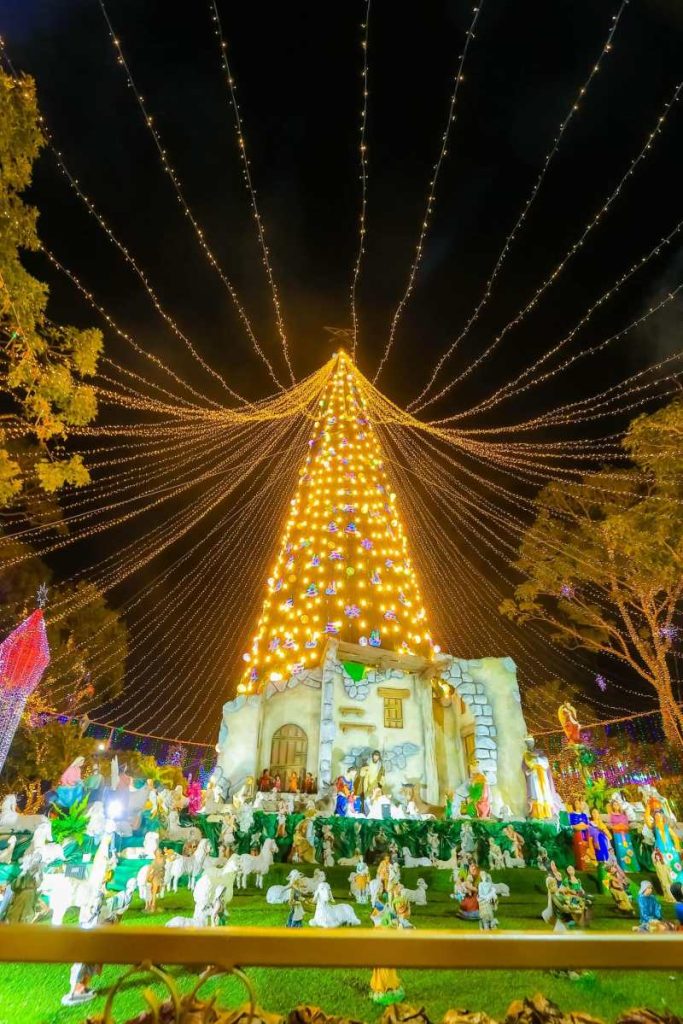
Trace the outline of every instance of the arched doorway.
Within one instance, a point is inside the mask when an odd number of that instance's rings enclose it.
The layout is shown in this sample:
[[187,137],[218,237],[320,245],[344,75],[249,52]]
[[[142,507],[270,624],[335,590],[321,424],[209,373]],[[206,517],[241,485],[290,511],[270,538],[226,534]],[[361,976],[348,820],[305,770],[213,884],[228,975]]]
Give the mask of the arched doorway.
[[284,724],[273,735],[271,747],[270,774],[273,779],[278,773],[282,781],[283,789],[287,786],[288,780],[293,771],[298,777],[301,785],[306,770],[308,741],[306,732],[294,724]]

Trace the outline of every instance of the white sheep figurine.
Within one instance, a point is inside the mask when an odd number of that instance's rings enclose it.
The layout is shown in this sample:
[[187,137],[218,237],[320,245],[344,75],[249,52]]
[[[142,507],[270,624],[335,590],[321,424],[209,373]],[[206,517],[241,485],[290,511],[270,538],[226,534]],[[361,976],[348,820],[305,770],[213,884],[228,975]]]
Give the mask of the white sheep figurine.
[[411,851],[405,845],[402,849],[403,864],[406,868],[427,867],[432,867],[432,860],[428,857],[415,857],[409,852]]
[[426,882],[421,877],[417,881],[415,889],[409,889],[404,887],[403,894],[408,900],[409,902],[418,906],[427,906],[427,891],[428,887]]

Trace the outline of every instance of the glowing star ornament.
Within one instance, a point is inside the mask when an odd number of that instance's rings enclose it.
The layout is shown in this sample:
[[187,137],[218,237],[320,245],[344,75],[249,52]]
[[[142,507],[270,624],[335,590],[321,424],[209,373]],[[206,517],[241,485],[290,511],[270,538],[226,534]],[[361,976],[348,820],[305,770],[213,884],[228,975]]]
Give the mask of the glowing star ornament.
[[[400,500],[385,470],[384,456],[363,398],[364,388],[369,386],[348,356],[341,352],[331,361],[308,445],[303,444],[295,493],[287,508],[280,544],[269,574],[268,589],[251,647],[252,659],[242,677],[243,692],[253,692],[266,685],[274,668],[286,682],[303,663],[309,671],[322,655],[328,638],[400,652],[407,650],[431,660],[433,649],[418,583],[400,514]],[[288,601],[272,601],[272,592],[286,585]],[[372,624],[386,623],[384,637]],[[283,641],[292,636],[295,647]],[[258,684],[251,673],[258,670]],[[400,620],[393,610],[401,608]],[[303,605],[306,614],[297,613]]]

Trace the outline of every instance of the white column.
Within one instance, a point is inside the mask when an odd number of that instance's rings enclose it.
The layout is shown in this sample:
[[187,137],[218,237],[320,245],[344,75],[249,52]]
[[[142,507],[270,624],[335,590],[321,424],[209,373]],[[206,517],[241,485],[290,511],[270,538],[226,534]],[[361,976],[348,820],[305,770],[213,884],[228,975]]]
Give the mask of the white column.
[[416,695],[422,718],[424,751],[424,798],[427,803],[438,804],[440,799],[436,747],[435,727],[433,714],[431,681],[416,676],[413,681],[416,688]]
[[332,778],[332,751],[336,730],[334,720],[334,683],[337,665],[337,642],[329,641],[323,658],[322,669],[321,693],[320,730],[318,767],[318,788],[331,784]]

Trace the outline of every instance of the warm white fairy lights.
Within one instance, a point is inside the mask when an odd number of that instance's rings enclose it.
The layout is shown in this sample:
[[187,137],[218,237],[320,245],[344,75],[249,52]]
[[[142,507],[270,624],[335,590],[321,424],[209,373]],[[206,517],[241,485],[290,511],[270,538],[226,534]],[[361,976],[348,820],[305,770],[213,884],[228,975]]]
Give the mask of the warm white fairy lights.
[[540,171],[516,221],[512,229],[506,238],[485,286],[481,299],[460,333],[448,349],[440,357],[426,385],[416,398],[408,405],[408,409],[414,409],[428,393],[435,382],[444,364],[467,335],[491,297],[494,284],[506,258],[517,237],[542,186],[550,166],[560,147],[564,135],[585,99],[594,78],[601,69],[603,60],[612,50],[614,37],[622,15],[630,0],[622,0],[617,13],[612,17],[607,38],[597,59],[570,105],[568,112],[563,120],[543,161]]
[[[280,591],[268,594],[242,685],[255,688],[271,674],[297,669],[301,653],[315,658],[323,632],[346,622],[369,642],[377,627],[369,617],[380,614],[380,643],[395,643],[420,644],[427,633],[422,598],[411,590],[412,566],[392,591],[386,563],[404,559],[404,534],[392,502],[393,478],[403,480],[399,496],[411,534],[414,556],[425,574],[426,592],[439,638],[461,654],[510,653],[522,662],[527,678],[539,685],[551,673],[567,680],[568,689],[591,676],[586,667],[530,627],[524,633],[496,612],[510,582],[515,548],[533,508],[531,495],[543,482],[566,475],[579,480],[583,472],[613,455],[617,438],[541,442],[495,441],[471,433],[425,424],[393,405],[361,375],[348,356],[339,356],[291,391],[247,408],[223,410],[177,407],[175,418],[169,417],[169,403],[160,403],[147,424],[81,428],[81,441],[92,442],[93,484],[65,498],[70,544],[153,509],[160,521],[70,580],[89,579],[106,594],[188,536],[189,554],[179,553],[168,572],[159,573],[159,586],[182,599],[184,629],[178,632],[176,618],[152,606],[141,612],[142,594],[131,603],[130,669],[126,691],[111,707],[93,702],[113,725],[148,726],[152,707],[156,725],[185,738],[210,734],[217,699],[240,679],[237,664],[225,664],[224,639],[244,634],[258,599],[260,566],[253,561],[252,532],[272,535],[295,485],[307,435],[317,443],[298,482],[310,495],[289,518],[290,527],[270,578],[285,580]],[[103,631],[101,643],[94,639],[87,649],[89,670],[94,681],[121,658],[121,647]],[[58,586],[51,613],[57,623],[89,598],[79,591],[61,597]],[[180,677],[202,679],[179,710],[176,691]],[[24,535],[43,554],[53,546],[43,528]],[[553,709],[545,709],[535,687],[536,708],[528,720],[547,726]],[[68,696],[70,681],[55,665],[55,691]],[[220,529],[209,526],[202,546],[202,526],[221,508]],[[253,601],[232,602],[235,587]],[[296,552],[301,572],[284,564]],[[603,706],[622,710],[608,694]],[[328,566],[325,552],[343,555]],[[383,513],[377,502],[389,501],[390,513]],[[373,496],[378,479],[386,494]]]
[[127,247],[119,240],[92,201],[81,189],[78,180],[73,177],[64,160],[63,154],[54,147],[51,136],[43,118],[41,118],[41,127],[49,142],[59,169],[66,179],[75,195],[79,198],[111,243],[121,254],[127,263],[133,270],[142,284],[157,312],[188,350],[201,367],[224,388],[230,397],[243,404],[248,404],[247,400],[234,390],[217,371],[204,360],[192,342],[182,330],[175,319],[163,307],[147,276]]
[[144,98],[138,90],[127,62],[119,39],[116,35],[110,20],[103,0],[99,0],[100,5],[116,55],[117,62],[124,70],[128,85],[131,89],[159,154],[162,167],[172,184],[179,204],[192,227],[197,241],[209,264],[219,277],[230,297],[252,345],[257,354],[264,363],[273,381],[279,389],[283,388],[256,337],[250,320],[232,283],[223,270],[211,248],[206,240],[204,231],[196,219],[187,201],[178,175],[170,161],[159,134],[147,109]]
[[[548,726],[556,711],[544,698],[542,684],[557,675],[571,694],[594,680],[594,670],[531,624],[522,629],[497,611],[518,580],[516,553],[536,509],[534,497],[548,482],[561,481],[582,496],[622,502],[627,466],[621,431],[627,417],[672,392],[683,364],[681,351],[606,387],[596,380],[594,395],[546,404],[517,422],[492,422],[491,410],[522,395],[617,342],[676,300],[683,285],[675,284],[627,326],[576,350],[568,348],[596,311],[671,244],[681,225],[626,270],[586,311],[573,328],[492,395],[429,423],[415,415],[475,369],[536,303],[603,218],[658,137],[683,85],[676,91],[617,187],[524,309],[455,381],[428,398],[445,361],[490,299],[493,286],[564,138],[608,52],[628,0],[624,0],[613,17],[606,43],[557,132],[515,225],[507,236],[474,313],[409,410],[399,408],[358,371],[353,357],[358,345],[357,289],[366,241],[369,0],[362,25],[362,98],[360,120],[360,237],[351,283],[352,355],[340,354],[292,387],[283,388],[253,334],[248,316],[217,263],[191,210],[100,0],[115,50],[178,199],[207,260],[230,293],[257,356],[265,362],[278,391],[247,403],[202,358],[192,342],[161,304],[144,270],[117,236],[56,150],[57,163],[73,192],[142,284],[156,312],[201,368],[227,391],[225,405],[206,395],[194,376],[185,381],[170,359],[156,357],[119,325],[90,292],[49,250],[46,256],[104,321],[118,350],[107,343],[94,383],[102,413],[98,422],[72,429],[64,447],[82,456],[91,473],[91,483],[60,495],[61,533],[51,510],[39,511],[29,525],[12,511],[5,522],[12,534],[0,538],[0,566],[9,568],[33,557],[25,542],[40,556],[74,546],[73,572],[56,583],[48,615],[57,626],[92,600],[88,582],[120,608],[130,630],[126,646],[104,626],[79,649],[94,682],[117,665],[128,647],[126,690],[113,702],[94,695],[86,710],[99,710],[112,725],[160,728],[187,741],[214,736],[218,705],[239,686],[247,693],[317,662],[326,636],[432,654],[431,627],[442,646],[463,657],[508,653],[519,661],[521,681],[534,683],[533,704],[525,709],[531,726]],[[216,0],[209,0],[235,125],[240,159],[287,366],[293,376],[279,297],[249,164],[244,129]],[[434,167],[416,252],[377,373],[384,367],[422,261],[468,52],[480,9],[475,7],[459,64],[438,160]],[[67,656],[51,668],[52,693],[68,707],[72,685]],[[605,708],[623,710],[615,701],[634,691],[615,673],[607,695],[590,693]],[[94,554],[98,536],[119,528],[124,540]],[[13,439],[30,432],[15,418],[2,426]],[[610,432],[583,425],[621,417]],[[605,598],[591,591],[590,598],[599,609]],[[17,319],[5,287],[3,303]]]
[[437,184],[442,166],[448,153],[448,148],[452,127],[456,119],[456,108],[460,86],[464,79],[464,67],[470,44],[475,37],[475,29],[485,0],[478,0],[478,4],[472,8],[473,14],[458,61],[453,90],[451,94],[445,128],[443,132],[440,150],[432,172],[426,204],[415,252],[415,256],[411,265],[405,290],[392,317],[388,339],[373,381],[376,383],[388,359],[401,316],[413,291],[416,276],[422,260],[428,230],[430,226],[436,197]]
[[649,155],[655,142],[662,132],[673,107],[679,102],[680,95],[683,90],[683,82],[679,82],[671,97],[666,103],[653,128],[648,134],[643,145],[612,192],[584,227],[581,233],[549,275],[538,287],[529,301],[503,328],[488,346],[474,359],[469,362],[465,369],[437,392],[412,407],[413,412],[418,412],[449,394],[455,386],[471,375],[498,347],[509,331],[520,324],[529,312],[535,308],[548,288],[554,284],[572,258],[582,249],[591,232],[602,222],[638,167]]
[[252,213],[256,226],[263,264],[272,295],[278,332],[280,339],[291,382],[295,384],[295,377],[291,363],[287,337],[283,320],[280,299],[271,264],[270,255],[265,236],[265,232],[254,189],[250,162],[247,152],[243,121],[237,98],[235,80],[228,61],[227,48],[216,0],[209,0],[215,32],[220,47],[221,65],[229,92],[230,102],[234,116],[238,147],[245,184],[249,197]]
[[371,10],[371,0],[366,0],[365,17],[362,26],[363,36],[361,45],[363,53],[362,82],[362,98],[360,120],[360,137],[359,144],[361,199],[359,222],[359,244],[353,270],[350,291],[350,297],[352,328],[352,346],[351,357],[354,362],[357,354],[358,336],[357,290],[365,248],[367,201],[368,164],[367,149],[367,122],[369,89],[368,74],[369,21]]
[[[169,365],[139,345],[129,333],[120,328],[109,314],[97,301],[92,294],[81,282],[75,273],[61,263],[57,258],[45,245],[41,244],[40,251],[44,253],[52,265],[71,281],[92,308],[96,310],[112,330],[138,354],[152,362],[156,368],[167,374],[183,388],[202,402],[210,405],[214,404],[191,385],[187,383],[172,370]],[[167,395],[175,402],[190,406],[191,404],[187,399],[169,392],[154,382],[147,382],[149,386]]]
[[[177,337],[181,340],[198,364],[222,386],[232,398],[246,404],[247,400],[234,391],[227,383],[201,356],[191,341],[180,328],[175,320],[162,306],[149,281],[148,277],[126,245],[119,240],[90,197],[84,193],[77,178],[73,176],[66,163],[63,154],[56,146],[50,129],[43,114],[39,114],[40,129],[52,153],[58,168],[73,192],[83,204],[90,215],[100,227],[109,241],[119,252],[141,282],[155,309]],[[0,57],[13,77],[17,78],[17,72],[4,44],[4,40],[0,37]]]
[[246,691],[261,689],[271,680],[286,678],[317,662],[326,637],[353,638],[353,642],[431,656],[433,648],[429,627],[396,505],[396,496],[385,478],[381,453],[357,383],[357,372],[349,357],[340,351],[319,402],[319,411],[313,429],[277,557],[268,580],[268,591],[253,642],[244,654],[246,667],[241,687]]
[[573,328],[558,342],[518,374],[516,378],[499,388],[494,395],[456,416],[448,418],[450,423],[490,409],[510,398],[546,382],[572,365],[579,359],[593,355],[638,327],[676,297],[680,287],[673,288],[658,303],[654,304],[627,326],[599,343],[584,349],[555,367],[533,376],[544,365],[574,339],[579,332],[602,306],[617,294],[627,281],[670,245],[683,229],[683,220],[680,220],[669,233],[658,241],[654,247],[634,262],[629,267],[588,309]]

